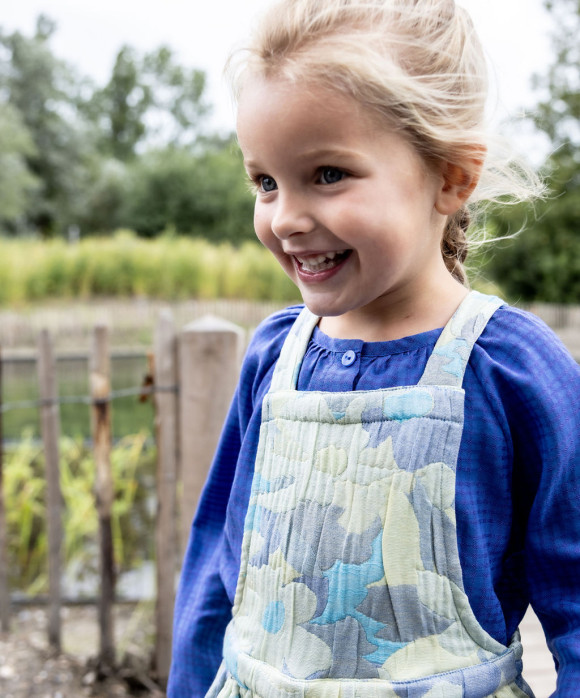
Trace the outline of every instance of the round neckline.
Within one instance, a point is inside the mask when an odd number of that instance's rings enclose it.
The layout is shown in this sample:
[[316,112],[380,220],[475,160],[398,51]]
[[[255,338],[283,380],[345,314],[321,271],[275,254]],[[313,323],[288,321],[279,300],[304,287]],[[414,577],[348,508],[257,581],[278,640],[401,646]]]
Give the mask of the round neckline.
[[434,346],[442,332],[444,328],[439,328],[393,340],[370,342],[354,339],[343,339],[331,337],[325,333],[316,326],[310,340],[325,350],[335,353],[343,353],[348,350],[353,350],[363,356],[386,356],[404,353]]

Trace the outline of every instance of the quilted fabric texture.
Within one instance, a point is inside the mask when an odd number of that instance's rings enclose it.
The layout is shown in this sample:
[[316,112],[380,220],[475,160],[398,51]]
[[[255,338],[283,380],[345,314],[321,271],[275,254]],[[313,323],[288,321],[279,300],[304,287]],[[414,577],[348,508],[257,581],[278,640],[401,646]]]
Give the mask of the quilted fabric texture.
[[262,423],[232,622],[226,632],[223,667],[208,695],[323,698],[341,696],[388,698],[532,696],[521,677],[521,646],[516,636],[508,649],[489,636],[478,624],[463,588],[455,525],[455,470],[463,423],[463,374],[472,347],[499,304],[499,299],[471,292],[443,331],[417,387],[341,393],[296,392],[296,379],[305,347],[318,319],[304,309],[288,337],[275,370],[272,387],[263,404]]

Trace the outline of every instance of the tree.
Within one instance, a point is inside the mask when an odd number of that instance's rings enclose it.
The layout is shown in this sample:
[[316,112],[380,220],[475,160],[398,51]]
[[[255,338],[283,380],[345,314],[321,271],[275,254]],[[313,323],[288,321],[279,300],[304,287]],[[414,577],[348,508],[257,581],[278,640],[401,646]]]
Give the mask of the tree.
[[53,55],[49,43],[56,25],[44,15],[37,19],[36,34],[30,39],[17,32],[8,35],[0,30],[0,46],[7,58],[0,63],[0,103],[9,104],[14,118],[15,113],[32,140],[33,147],[26,147],[22,152],[28,170],[39,183],[33,194],[30,188],[27,206],[27,225],[47,236],[62,231],[74,219],[84,177],[84,163],[87,145],[87,134],[82,132],[77,117],[79,98],[79,81],[71,69]]
[[205,73],[178,65],[170,49],[163,47],[142,55],[126,45],[119,51],[108,83],[99,89],[54,55],[49,44],[56,28],[54,22],[41,15],[34,36],[0,33],[0,92],[0,223],[7,232],[32,231],[47,236],[65,234],[70,225],[78,226],[83,233],[109,233],[120,227],[133,227],[142,235],[153,236],[170,227],[182,233],[205,236],[211,239],[235,241],[254,236],[251,226],[253,200],[247,189],[239,154],[232,141],[206,137],[202,129],[208,107],[204,100]]
[[[2,186],[0,220],[6,230],[26,229],[47,236],[65,233],[71,224],[80,225],[83,231],[110,231],[123,223],[123,213],[130,208],[126,200],[127,165],[149,148],[193,148],[198,140],[207,106],[204,101],[205,73],[179,66],[170,50],[163,47],[142,56],[126,45],[119,51],[110,79],[104,88],[97,88],[52,53],[50,42],[56,30],[55,22],[44,16],[39,16],[33,37],[0,31],[0,124],[5,134],[0,136],[0,182]],[[155,212],[156,220],[166,214]]]
[[202,99],[205,86],[205,73],[195,69],[187,69],[177,65],[170,49],[162,47],[141,57],[130,46],[124,46],[118,53],[110,80],[104,88],[96,91],[86,108],[86,112],[99,127],[102,150],[118,160],[127,161],[135,156],[139,147],[154,145],[158,147],[192,145],[198,137],[203,118],[209,109]]
[[148,152],[135,161],[128,171],[127,207],[123,219],[124,225],[147,237],[155,236],[170,227],[179,233],[204,237],[213,241],[229,241],[235,243],[254,238],[252,215],[254,200],[247,186],[239,149],[232,141],[208,143],[198,152],[172,146]]
[[186,147],[194,145],[201,134],[201,128],[210,108],[203,98],[206,86],[206,74],[198,69],[188,69],[176,64],[172,51],[168,48],[163,46],[144,56],[143,63],[143,73],[154,96],[152,123],[150,132],[159,144],[167,144],[174,147]]
[[555,60],[545,75],[534,78],[536,86],[547,91],[549,97],[538,104],[534,120],[536,127],[551,139],[554,149],[545,166],[549,191],[549,197],[532,208],[522,206],[498,213],[495,222],[499,233],[504,235],[525,228],[509,245],[504,245],[500,254],[494,256],[488,270],[510,296],[524,300],[541,300],[549,302],[580,303],[580,42],[580,2],[576,0],[545,0],[545,5],[554,22],[552,41],[555,51]]
[[128,165],[118,159],[99,156],[95,156],[89,164],[89,185],[83,189],[83,204],[76,221],[80,230],[85,234],[109,234],[122,227],[127,227],[126,219],[124,213],[128,205]]
[[576,0],[544,0],[545,7],[551,14],[556,26],[552,34],[552,43],[555,50],[556,59],[544,76],[536,76],[534,80],[537,87],[548,88],[549,98],[539,104],[535,121],[538,128],[546,132],[559,151],[557,155],[559,162],[571,155],[577,167],[580,163],[580,157],[577,146],[580,142],[580,44],[578,40],[580,29],[580,2]]
[[18,111],[9,104],[0,103],[0,225],[3,232],[16,232],[22,227],[26,217],[26,210],[29,197],[38,189],[39,181],[28,169],[27,158],[34,154],[34,145],[30,134],[23,123]]

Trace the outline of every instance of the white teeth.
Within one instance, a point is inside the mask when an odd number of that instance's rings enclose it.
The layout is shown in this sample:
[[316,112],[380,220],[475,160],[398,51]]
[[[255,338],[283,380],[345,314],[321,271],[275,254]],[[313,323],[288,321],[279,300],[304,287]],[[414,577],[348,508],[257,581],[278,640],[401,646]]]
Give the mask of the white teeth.
[[327,252],[329,253],[310,256],[306,259],[298,256],[295,257],[301,265],[303,270],[310,272],[317,272],[330,267],[333,266],[333,261],[338,255],[342,255],[342,253],[336,252]]
[[333,259],[336,253],[331,253],[328,255],[322,255],[312,256],[307,259],[302,258],[297,256],[298,261],[303,264],[311,265],[315,265],[320,264],[327,259]]

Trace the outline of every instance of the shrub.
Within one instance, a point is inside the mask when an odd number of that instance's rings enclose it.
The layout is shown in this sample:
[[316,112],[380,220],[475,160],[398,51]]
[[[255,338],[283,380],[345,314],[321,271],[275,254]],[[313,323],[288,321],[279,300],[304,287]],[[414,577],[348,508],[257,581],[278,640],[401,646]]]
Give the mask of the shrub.
[[[47,592],[48,578],[47,571],[46,486],[42,447],[26,433],[15,448],[5,454],[5,492],[10,583],[12,587],[31,595]],[[154,494],[154,475],[155,449],[147,447],[149,435],[145,432],[124,437],[114,446],[111,456],[115,494],[112,516],[113,537],[116,563],[120,572],[131,569],[144,559],[152,559],[154,552],[152,547],[154,515],[151,505]],[[67,568],[75,571],[78,577],[96,575],[98,567],[97,550],[98,521],[94,493],[95,466],[91,451],[80,439],[62,437],[60,441],[60,481],[64,504],[64,561]]]

